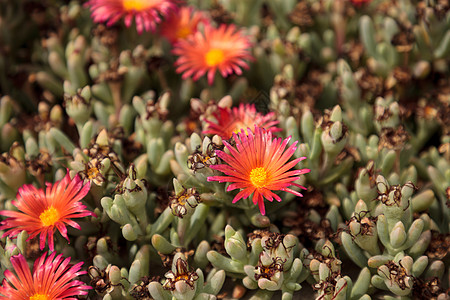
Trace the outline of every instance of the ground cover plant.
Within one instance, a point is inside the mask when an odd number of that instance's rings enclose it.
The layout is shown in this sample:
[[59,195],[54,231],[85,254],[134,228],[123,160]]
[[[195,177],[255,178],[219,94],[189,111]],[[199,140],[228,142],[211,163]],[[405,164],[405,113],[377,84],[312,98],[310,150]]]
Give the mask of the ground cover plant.
[[450,234],[450,5],[448,0],[240,0],[0,0],[0,255],[1,275],[0,299],[29,300],[82,299],[147,299],[164,300],[241,299],[440,299],[449,299]]

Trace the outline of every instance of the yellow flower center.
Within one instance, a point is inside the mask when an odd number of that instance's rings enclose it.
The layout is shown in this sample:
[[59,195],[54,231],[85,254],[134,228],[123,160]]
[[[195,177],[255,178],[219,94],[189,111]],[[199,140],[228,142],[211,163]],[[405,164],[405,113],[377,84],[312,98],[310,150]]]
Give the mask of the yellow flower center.
[[30,300],[50,300],[50,299],[47,295],[43,294],[35,294],[28,299]]
[[250,175],[250,180],[253,185],[258,188],[264,187],[266,182],[267,176],[267,172],[264,167],[259,167],[251,170]]
[[99,172],[98,168],[94,167],[87,169],[87,175],[89,179],[95,179],[99,173]]
[[145,10],[153,5],[151,0],[123,0],[123,8],[127,11],[141,11]]
[[179,205],[185,206],[184,205],[186,204],[188,197],[185,195],[181,195],[183,196],[178,197],[178,200],[177,198]]
[[189,276],[186,274],[179,274],[175,279],[175,281],[178,281],[183,280],[187,281],[189,280]]
[[176,33],[177,38],[182,39],[184,39],[191,34],[191,31],[189,27],[183,27],[179,29],[178,29]]
[[[51,206],[43,212],[41,213],[39,217],[44,226],[51,226],[55,224],[59,219],[60,217],[60,215],[57,209],[56,209],[52,206]],[[35,298],[38,300],[42,299],[40,298]],[[42,298],[43,299],[48,299],[46,298]]]
[[220,49],[210,49],[206,54],[205,58],[207,66],[212,67],[212,66],[216,66],[224,61],[225,57],[224,51]]
[[247,133],[248,135],[247,130],[248,128],[252,126],[248,126],[244,123],[242,122],[238,122],[234,124],[234,128],[233,132],[236,134],[240,133],[243,128],[246,135]]

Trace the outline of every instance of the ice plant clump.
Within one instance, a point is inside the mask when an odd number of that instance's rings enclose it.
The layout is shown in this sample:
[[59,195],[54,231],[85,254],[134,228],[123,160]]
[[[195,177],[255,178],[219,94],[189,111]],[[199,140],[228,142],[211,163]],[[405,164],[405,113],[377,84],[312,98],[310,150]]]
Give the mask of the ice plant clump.
[[207,120],[208,128],[202,133],[207,134],[219,135],[224,139],[229,139],[233,133],[237,133],[241,131],[241,129],[253,128],[256,126],[271,132],[277,132],[283,130],[274,126],[280,122],[275,119],[275,114],[271,112],[265,115],[258,112],[257,111],[254,104],[240,104],[239,107],[227,108],[218,107],[213,115],[216,120],[215,122]]
[[49,240],[49,250],[54,251],[54,240],[53,235],[56,229],[60,232],[62,236],[68,240],[66,225],[79,229],[81,229],[78,223],[71,220],[73,218],[79,218],[87,216],[95,216],[95,214],[85,209],[86,207],[80,201],[88,192],[90,188],[90,183],[84,184],[78,175],[71,179],[68,171],[67,175],[60,181],[54,184],[48,183],[45,191],[42,189],[38,189],[32,185],[25,185],[19,189],[17,196],[17,201],[12,202],[19,210],[19,212],[15,211],[5,210],[0,211],[0,215],[10,217],[1,222],[0,230],[7,230],[2,237],[7,236],[11,238],[15,237],[24,229],[29,235],[29,240],[40,234],[40,249],[44,249],[47,235]]
[[252,57],[250,53],[251,43],[248,37],[244,35],[242,31],[237,30],[236,26],[223,24],[218,28],[214,28],[210,26],[205,27],[204,33],[198,32],[192,35],[176,44],[173,53],[179,56],[175,64],[177,66],[176,73],[183,73],[182,78],[185,79],[191,77],[196,80],[206,74],[209,83],[211,86],[217,69],[224,78],[233,73],[238,75],[242,74],[241,68],[249,68],[246,60],[250,60]]
[[177,8],[175,0],[90,0],[85,4],[90,7],[92,13],[91,15],[95,23],[101,23],[106,22],[106,26],[110,26],[117,22],[119,19],[124,18],[124,22],[127,27],[131,26],[133,19],[135,19],[137,32],[142,33],[144,29],[146,31],[155,30],[157,24],[161,22],[162,20],[161,16],[164,17]]
[[87,290],[93,288],[86,285],[81,281],[72,279],[78,276],[86,274],[86,271],[80,271],[83,261],[74,265],[69,265],[71,258],[64,258],[61,254],[55,257],[56,253],[54,252],[46,258],[46,253],[35,261],[32,275],[26,260],[21,254],[11,257],[11,262],[17,276],[8,270],[5,270],[4,275],[5,276],[0,287],[0,299],[19,300],[42,300],[65,299],[77,299],[76,296],[89,294]]
[[230,154],[216,149],[216,154],[227,164],[217,165],[211,165],[210,168],[223,172],[226,176],[214,176],[208,177],[208,181],[231,182],[226,191],[231,191],[235,189],[242,189],[235,197],[232,202],[234,203],[253,194],[253,203],[258,205],[262,215],[265,215],[264,198],[270,201],[276,200],[280,202],[281,198],[271,191],[279,190],[288,192],[298,196],[303,196],[302,194],[289,188],[292,185],[305,189],[304,187],[293,182],[301,178],[297,175],[305,174],[311,171],[309,169],[289,170],[306,157],[301,157],[288,162],[296,150],[297,141],[292,144],[287,150],[286,147],[292,137],[289,137],[283,140],[279,138],[272,139],[272,133],[255,126],[254,134],[249,128],[245,131],[243,128],[238,134],[233,133],[233,137],[236,143],[236,148],[224,141],[225,147],[229,150]]
[[197,32],[197,28],[200,23],[209,24],[209,21],[203,13],[198,11],[194,11],[193,7],[181,7],[178,11],[174,11],[170,13],[160,27],[160,31],[161,35],[165,37],[173,44],[181,39],[186,39],[188,36]]

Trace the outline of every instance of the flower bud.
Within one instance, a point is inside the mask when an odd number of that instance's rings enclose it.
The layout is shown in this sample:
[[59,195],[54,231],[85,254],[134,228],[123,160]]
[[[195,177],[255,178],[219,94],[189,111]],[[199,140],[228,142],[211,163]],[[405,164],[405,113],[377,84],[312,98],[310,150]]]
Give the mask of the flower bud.
[[412,267],[411,272],[414,277],[419,277],[424,271],[428,264],[428,260],[429,261],[427,256],[421,256],[413,263]]
[[12,101],[11,97],[6,95],[0,98],[0,127],[9,122],[12,114],[13,108],[12,104],[13,100]]
[[414,258],[418,257],[420,255],[424,254],[429,245],[431,241],[431,231],[429,230],[425,230],[420,236],[416,243],[412,244],[414,245],[408,249],[408,253]]
[[13,197],[14,197],[18,190],[25,182],[26,178],[26,174],[25,169],[22,163],[11,156],[5,154],[2,156],[0,156],[0,178],[10,189],[11,195],[7,195]]
[[369,268],[365,267],[361,271],[358,277],[351,290],[351,297],[349,298],[354,298],[359,299],[366,293],[370,285],[371,274]]
[[207,253],[207,257],[208,259],[215,268],[224,270],[228,272],[237,273],[242,273],[244,269],[244,265],[241,263],[237,261],[235,261],[220,254],[216,251],[211,250]]
[[122,228],[122,234],[126,240],[130,241],[134,241],[137,239],[137,235],[133,228],[131,224],[125,224]]
[[214,270],[212,272],[217,271],[211,276],[213,277],[210,277],[211,275],[208,276],[209,280],[209,284],[210,288],[208,292],[211,294],[216,295],[219,293],[225,281],[226,277],[225,271],[223,270],[218,270],[220,271]]
[[233,99],[228,95],[226,95],[219,100],[218,105],[219,107],[224,108],[231,108],[233,103]]
[[120,281],[122,278],[120,270],[117,266],[111,266],[111,268],[109,270],[109,278],[112,285],[117,285],[121,282]]
[[324,150],[332,155],[336,155],[341,152],[345,145],[347,141],[346,137],[347,133],[342,123],[338,121],[339,122],[334,122],[331,126],[327,126],[327,127],[321,135],[321,139]]
[[107,260],[101,255],[99,254],[93,258],[93,263],[98,269],[103,270],[107,268],[108,264]]
[[162,236],[158,234],[156,234],[152,236],[151,241],[153,246],[157,251],[162,253],[163,254],[167,255],[173,252],[176,248],[176,247],[171,244],[167,239]]
[[429,266],[426,272],[425,273],[424,278],[431,278],[436,277],[441,279],[444,274],[445,270],[445,266],[442,260],[434,260]]
[[231,226],[227,225],[225,229],[225,243],[224,245],[227,252],[232,258],[239,261],[243,261],[246,258],[247,254],[247,246],[240,233],[235,231],[234,230]]
[[[191,151],[193,151],[200,148],[202,144],[202,140],[200,136],[196,133],[194,132],[190,137],[190,147]],[[206,136],[205,139],[206,141]],[[209,138],[208,139],[209,141]]]
[[137,260],[134,260],[130,267],[129,275],[128,279],[130,283],[130,284],[134,284],[140,280],[143,275],[141,271],[142,270],[141,265],[142,265],[140,260],[139,259],[135,259]]
[[372,209],[374,205],[371,201],[378,196],[377,189],[373,176],[374,168],[374,161],[369,161],[366,168],[362,168],[358,175],[355,185],[356,192],[359,198],[365,201]]
[[390,236],[390,241],[393,248],[399,248],[404,243],[406,239],[406,235],[405,228],[402,222],[400,220],[399,223],[398,221],[392,230],[391,229]]
[[310,110],[308,109],[303,112],[303,114],[301,118],[301,125],[300,129],[304,138],[306,142],[311,143],[315,128],[314,123],[314,118]]

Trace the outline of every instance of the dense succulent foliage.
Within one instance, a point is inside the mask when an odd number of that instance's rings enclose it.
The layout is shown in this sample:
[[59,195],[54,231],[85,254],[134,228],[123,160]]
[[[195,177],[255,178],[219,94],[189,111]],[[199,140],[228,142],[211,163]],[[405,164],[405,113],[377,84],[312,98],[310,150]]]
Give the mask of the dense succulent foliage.
[[0,1],[0,228],[1,298],[41,300],[74,297],[82,299],[220,299],[225,298],[280,299],[449,299],[450,235],[450,5],[447,0],[179,0],[74,0]]

